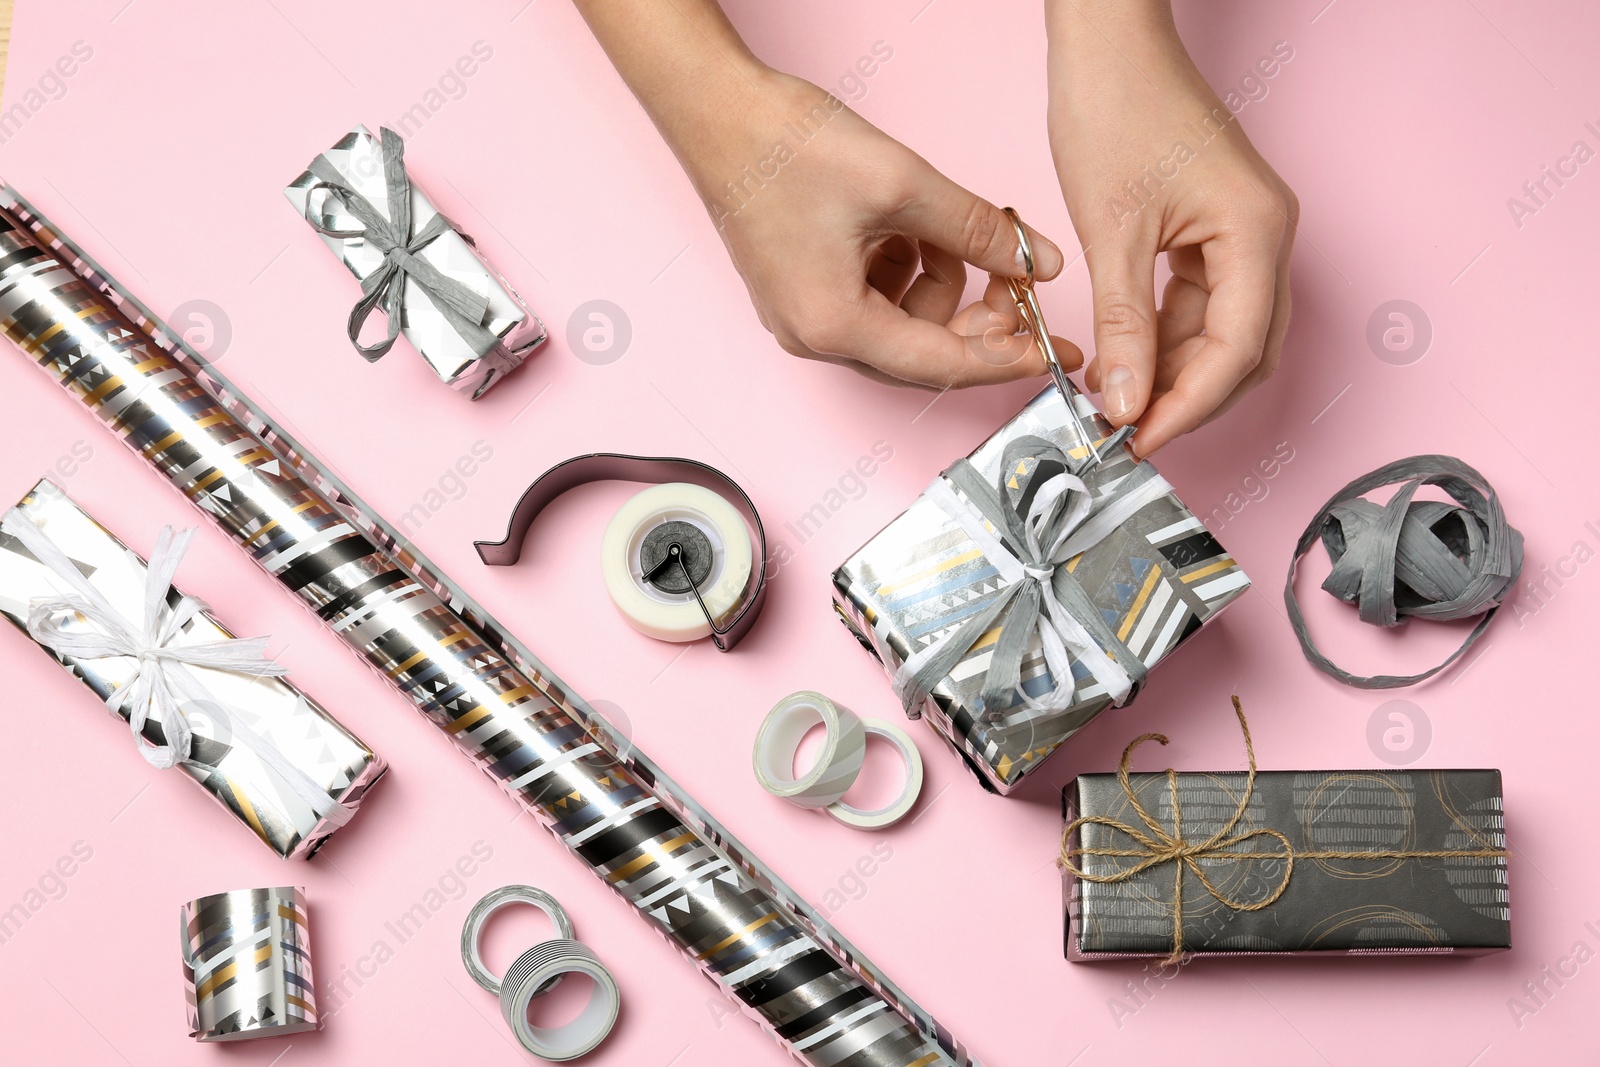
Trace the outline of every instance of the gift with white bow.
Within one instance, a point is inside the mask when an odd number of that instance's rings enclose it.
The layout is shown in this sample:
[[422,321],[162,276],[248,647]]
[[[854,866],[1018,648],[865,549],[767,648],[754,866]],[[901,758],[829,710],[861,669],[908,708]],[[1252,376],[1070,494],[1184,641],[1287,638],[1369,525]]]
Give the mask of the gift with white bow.
[[366,791],[387,767],[372,750],[281,676],[287,671],[265,656],[265,638],[240,640],[215,621],[201,602],[180,592],[171,583],[194,532],[162,529],[148,564],[79,508],[58,486],[43,480],[0,519],[0,612],[83,682],[131,729],[133,746],[157,769],[181,768],[282,857],[308,858],[353,813]]
[[1131,430],[1113,431],[1085,397],[1050,386],[974,452],[937,476],[915,503],[853,555],[833,576],[835,609],[849,628],[884,665],[908,716],[927,718],[990,790],[1006,794],[1097,713],[1132,700],[1155,665],[1250,586],[1247,576],[1147,461],[1139,463],[1122,447]]

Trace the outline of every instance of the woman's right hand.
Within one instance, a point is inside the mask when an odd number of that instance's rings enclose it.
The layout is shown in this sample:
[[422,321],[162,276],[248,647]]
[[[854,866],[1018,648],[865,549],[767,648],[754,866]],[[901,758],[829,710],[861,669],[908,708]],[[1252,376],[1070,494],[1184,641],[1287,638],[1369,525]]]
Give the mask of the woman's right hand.
[[[711,214],[763,324],[786,351],[802,357],[846,364],[875,377],[941,388],[1006,381],[1045,373],[1045,363],[1032,335],[1018,334],[1021,325],[1004,278],[1024,274],[1015,226],[998,207],[966,190],[812,83],[763,69],[752,76],[739,100],[677,149],[684,165]],[[1055,277],[1064,263],[1058,247],[1030,229],[1039,280]],[[961,307],[968,262],[991,275],[983,300]],[[1056,352],[1068,371],[1082,364],[1077,347],[1056,338]]]
[[[1024,334],[1003,278],[1024,274],[1014,227],[1000,209],[949,180],[923,159],[809,82],[774,71],[753,57],[714,0],[577,0],[578,9],[683,166],[708,209],[763,323],[784,349],[798,356],[845,364],[876,378],[943,389],[1043,374],[1045,365],[1036,342]],[[1064,265],[1059,247],[1030,230],[1039,281],[1055,276]],[[992,274],[982,301],[961,307],[968,262]],[[1078,348],[1058,338],[1054,346],[1066,370],[1082,365]]]

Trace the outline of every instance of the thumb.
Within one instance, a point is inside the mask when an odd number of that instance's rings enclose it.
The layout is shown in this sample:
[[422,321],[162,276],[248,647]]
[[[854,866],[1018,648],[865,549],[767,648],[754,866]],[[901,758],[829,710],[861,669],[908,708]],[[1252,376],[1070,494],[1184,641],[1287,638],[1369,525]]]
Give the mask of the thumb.
[[[913,179],[913,193],[890,218],[906,235],[933,244],[992,274],[1019,278],[1025,273],[1019,240],[1011,220],[1000,208],[967,190],[919,159]],[[1065,262],[1058,246],[1024,223],[1034,251],[1036,278],[1045,281],[1057,275]]]
[[1154,294],[1154,251],[1125,247],[1090,253],[1087,257],[1093,295],[1095,354],[1094,380],[1098,383],[1106,416],[1119,427],[1137,420],[1149,402],[1155,376],[1157,345],[1157,321]]

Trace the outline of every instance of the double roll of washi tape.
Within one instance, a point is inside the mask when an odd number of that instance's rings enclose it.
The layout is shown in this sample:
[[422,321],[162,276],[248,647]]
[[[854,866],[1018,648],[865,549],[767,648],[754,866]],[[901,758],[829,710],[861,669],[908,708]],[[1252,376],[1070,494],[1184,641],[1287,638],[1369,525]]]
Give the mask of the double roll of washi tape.
[[[757,732],[753,756],[755,775],[765,791],[803,807],[823,810],[841,822],[860,829],[874,830],[888,827],[904,818],[915,804],[923,784],[923,769],[920,753],[909,735],[899,726],[883,720],[861,718],[847,708],[814,691],[799,691],[784,698],[769,712]],[[898,797],[878,809],[860,809],[841,800],[860,775],[868,736],[877,736],[897,748],[905,764],[905,783]],[[805,736],[819,724],[824,728],[823,748],[808,771],[797,776],[792,768]]]
[[182,954],[190,1036],[202,1042],[233,1041],[300,1033],[321,1028],[316,1006],[304,889],[293,887],[271,887],[210,894],[184,904],[180,911]]
[[[573,925],[561,905],[547,893],[532,886],[509,885],[490,892],[473,906],[462,929],[461,948],[463,963],[475,982],[499,998],[502,1015],[521,1045],[532,1054],[548,1061],[561,1062],[575,1059],[593,1050],[607,1037],[616,1022],[620,1007],[620,991],[613,977],[590,949],[573,939]],[[517,902],[539,907],[551,918],[559,936],[528,949],[513,962],[502,979],[494,977],[484,964],[481,952],[482,927],[493,914]],[[582,974],[591,979],[593,988],[587,1003],[575,1018],[561,1026],[540,1027],[527,1018],[532,999],[550,990],[568,974]]]
[[720,651],[730,650],[752,625],[764,600],[766,544],[760,518],[747,494],[727,475],[699,461],[667,457],[645,457],[597,452],[563,461],[536,478],[519,500],[502,541],[474,543],[481,558],[488,565],[511,565],[520,558],[523,542],[535,518],[552,501],[576,485],[608,480],[659,482],[630,498],[611,520],[601,541],[602,574],[609,596],[630,625],[649,636],[665,641],[688,642],[709,636]]

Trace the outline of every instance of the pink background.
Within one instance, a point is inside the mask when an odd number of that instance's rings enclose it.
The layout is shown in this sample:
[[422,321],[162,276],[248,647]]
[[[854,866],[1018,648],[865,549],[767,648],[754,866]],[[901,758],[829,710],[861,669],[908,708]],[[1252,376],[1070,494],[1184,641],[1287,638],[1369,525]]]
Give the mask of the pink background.
[[[415,540],[582,692],[626,717],[637,741],[986,1061],[999,1065],[1161,1062],[1353,1063],[1371,1057],[1452,1065],[1575,1062],[1589,1045],[1600,967],[1579,964],[1600,947],[1592,825],[1595,724],[1589,678],[1600,567],[1577,565],[1600,545],[1591,440],[1595,396],[1593,235],[1600,218],[1600,163],[1591,163],[1519,227],[1506,201],[1600,124],[1599,15],[1582,3],[1183,3],[1179,20],[1198,63],[1221,91],[1284,40],[1295,53],[1240,118],[1305,206],[1294,271],[1296,310],[1280,374],[1227,419],[1168,448],[1159,466],[1258,582],[1255,590],[1158,672],[1135,707],[1095,722],[1013,799],[987,796],[921,726],[928,781],[916,820],[871,838],[765,796],[749,771],[749,745],[764,710],[793,688],[819,688],[866,715],[896,714],[886,679],[828,610],[828,572],[1031,395],[1037,382],[943,397],[890,389],[784,355],[760,327],[699,203],[569,4],[554,0],[442,6],[417,2],[209,4],[194,0],[21,0],[3,102],[31,111],[0,149],[4,174],[159,311],[210,300],[232,328],[220,365],[392,519],[443,486],[450,491]],[[0,949],[4,1060],[79,1064],[521,1062],[489,996],[470,983],[456,956],[460,924],[473,899],[503,882],[535,882],[560,898],[623,987],[623,1022],[591,1063],[640,1066],[781,1063],[779,1050],[596,881],[216,531],[204,525],[180,581],[242,634],[270,633],[296,678],[394,765],[351,826],[309,864],[280,862],[179,775],[152,772],[87,693],[14,632],[0,634],[9,716],[0,908],[52,891]],[[1127,992],[1138,965],[1068,965],[1061,956],[1058,787],[1077,771],[1108,770],[1133,733],[1163,729],[1178,767],[1232,769],[1244,761],[1226,697],[1244,697],[1266,768],[1382,766],[1368,721],[1392,697],[1432,736],[1397,756],[1419,767],[1500,766],[1513,838],[1515,951],[1473,960],[1203,962],[1140,1001]],[[1455,453],[1485,471],[1528,540],[1528,577],[1560,573],[1539,593],[1523,588],[1469,666],[1404,694],[1340,688],[1304,663],[1281,613],[1280,587],[1294,536],[1324,497],[1350,477],[1405,454]],[[403,342],[377,367],[354,356],[340,330],[358,287],[283,200],[280,188],[351,124],[393,122],[480,40],[494,53],[408,140],[412,171],[549,322],[553,339],[523,371],[475,406],[443,389]],[[1073,246],[1044,139],[1044,48],[1037,4],[735,0],[729,11],[765,59],[831,87],[881,40],[894,49],[855,106],[953,176]],[[553,461],[594,448],[697,456],[738,476],[795,558],[777,576],[764,619],[734,656],[652,642],[628,628],[605,600],[594,543],[627,487],[585,488],[551,509],[537,558],[505,572],[481,568],[470,542],[498,534],[520,488]],[[308,886],[326,1027],[320,1034],[230,1048],[192,1046],[185,1034],[174,918],[181,901],[209,891],[285,882]],[[7,417],[0,498],[11,501],[51,468],[86,508],[146,553],[161,523],[196,524],[190,506],[15,352],[0,362]],[[1459,630],[1372,635],[1316,589],[1301,582],[1329,648],[1362,669],[1416,667],[1445,651]],[[1368,316],[1394,298],[1415,302],[1432,322],[1432,347],[1409,366],[1380,361],[1365,341]],[[603,367],[577,358],[565,336],[573,310],[593,298],[613,301],[631,320],[632,346]],[[809,541],[785,530],[881,440],[894,455]],[[1043,292],[1055,330],[1089,345],[1089,285],[1081,262]],[[93,50],[57,96],[27,94],[77,40]],[[418,902],[438,907],[420,933],[401,945],[384,926]],[[496,935],[498,967],[540,929],[531,920]],[[459,489],[448,473],[481,440],[493,453]],[[80,841],[93,856],[59,884],[45,874]],[[1540,1004],[1522,991],[1546,967],[1568,973]],[[451,873],[478,841],[493,854],[466,878]],[[1252,471],[1281,446],[1294,454],[1268,481]]]

